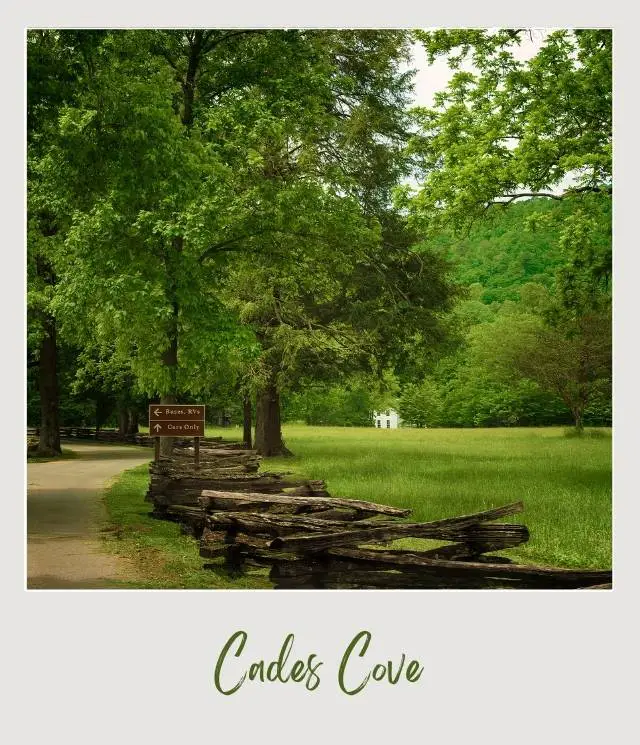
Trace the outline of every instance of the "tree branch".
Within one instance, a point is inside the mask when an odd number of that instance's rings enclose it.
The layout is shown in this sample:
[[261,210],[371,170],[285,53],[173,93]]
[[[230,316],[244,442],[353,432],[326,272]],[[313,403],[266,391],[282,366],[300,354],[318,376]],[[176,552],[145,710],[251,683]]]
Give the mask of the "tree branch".
[[563,194],[555,194],[548,192],[525,192],[514,194],[505,194],[499,199],[488,202],[485,206],[485,211],[493,205],[507,206],[516,200],[521,198],[534,197],[543,197],[561,201],[566,197],[573,194],[588,193],[596,193],[603,192],[612,193],[612,186],[600,186],[594,185],[567,189]]
[[562,201],[564,195],[558,195],[548,192],[521,192],[523,193],[511,194],[507,194],[503,195],[504,200],[502,199],[493,201],[488,203],[488,207],[493,204],[507,205],[520,198],[533,197],[544,197]]
[[210,44],[209,41],[211,38],[211,32],[210,32],[206,42],[202,49],[203,53],[207,53],[211,51],[220,44],[234,37],[250,34],[264,33],[264,29],[254,29],[252,30],[239,30],[230,32],[214,40]]
[[219,252],[236,250],[240,248],[237,244],[247,239],[261,235],[267,232],[265,229],[257,232],[245,234],[224,240],[207,248],[200,256],[198,260],[201,263],[212,255]]

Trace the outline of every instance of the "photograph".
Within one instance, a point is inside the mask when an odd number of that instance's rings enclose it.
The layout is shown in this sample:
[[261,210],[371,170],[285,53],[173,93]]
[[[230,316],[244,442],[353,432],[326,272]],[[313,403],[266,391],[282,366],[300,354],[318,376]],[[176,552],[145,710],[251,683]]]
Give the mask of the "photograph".
[[465,27],[218,27],[166,28],[34,27],[25,28],[25,363],[26,578],[27,595],[38,590],[302,590],[440,590],[613,590],[612,395],[613,31],[610,27]]

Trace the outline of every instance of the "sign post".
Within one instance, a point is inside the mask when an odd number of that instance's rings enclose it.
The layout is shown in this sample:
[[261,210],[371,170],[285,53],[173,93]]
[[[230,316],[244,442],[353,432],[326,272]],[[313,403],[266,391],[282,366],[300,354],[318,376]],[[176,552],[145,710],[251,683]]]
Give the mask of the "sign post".
[[186,436],[195,438],[195,465],[199,468],[199,453],[200,437],[204,436],[205,424],[205,406],[192,404],[150,404],[149,409],[149,426],[150,434],[155,437],[155,462],[159,460],[161,437],[173,437]]

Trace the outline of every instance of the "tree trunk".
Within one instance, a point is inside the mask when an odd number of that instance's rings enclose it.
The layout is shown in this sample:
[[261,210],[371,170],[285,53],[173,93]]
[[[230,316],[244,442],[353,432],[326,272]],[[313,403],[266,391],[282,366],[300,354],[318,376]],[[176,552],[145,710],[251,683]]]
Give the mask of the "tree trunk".
[[189,48],[187,68],[184,80],[182,83],[183,99],[182,124],[190,131],[194,120],[194,106],[196,86],[196,80],[200,65],[204,38],[202,30],[195,30]]
[[[174,439],[173,437],[160,437],[160,456],[171,457],[172,455]],[[161,397],[160,404],[167,405],[176,403],[176,395],[167,395]],[[153,435],[152,429],[149,433]]]
[[112,410],[112,402],[108,397],[98,393],[96,397],[95,420],[95,424],[96,438],[100,430],[103,425],[107,420]]
[[[169,346],[163,355],[163,364],[169,368],[171,384],[170,393],[161,396],[160,404],[175,404],[177,400],[178,338],[178,326],[179,310],[175,274],[179,269],[177,262],[169,261],[166,265],[168,276],[168,297],[172,307],[172,324],[169,336]],[[182,122],[188,133],[193,124],[195,93],[204,37],[202,30],[196,30],[189,44],[186,76],[182,83],[183,99]],[[160,456],[171,457],[173,449],[174,437],[162,437],[160,444]],[[176,257],[182,253],[184,245],[184,236],[173,236],[171,243],[171,247]]]
[[582,408],[577,408],[579,409],[574,409],[573,415],[574,415],[575,428],[577,433],[582,434],[584,431],[584,412]]
[[128,409],[128,421],[127,434],[137,434],[139,431],[139,416],[137,411],[133,409]]
[[127,408],[124,403],[118,401],[118,433],[122,436],[127,434],[129,427],[129,412]]
[[259,390],[257,394],[256,413],[255,448],[258,454],[266,457],[292,454],[286,447],[282,439],[279,395],[275,381],[271,381],[264,389]]
[[38,451],[39,455],[50,456],[61,454],[58,400],[57,363],[56,330],[55,321],[51,316],[46,316],[43,322],[43,336],[40,349],[39,374],[39,388],[41,403],[41,415]]
[[243,442],[248,449],[252,449],[252,411],[251,400],[248,395],[244,395],[243,400]]
[[[162,396],[161,395],[160,404],[167,405],[177,403],[177,397],[176,393],[177,387],[178,344],[178,333],[177,329],[178,309],[177,301],[173,300],[173,316],[174,324],[170,336],[170,344],[163,356],[163,364],[169,368],[171,384],[171,392]],[[170,457],[172,456],[174,437],[162,437],[160,440],[160,456]],[[151,430],[149,434],[154,434]]]
[[[177,294],[176,279],[173,272],[177,271],[177,261],[171,261],[167,267],[168,275],[168,297],[171,303],[172,311],[171,324],[169,334],[169,344],[162,357],[163,364],[168,368],[170,383],[169,391],[161,396],[160,403],[165,405],[177,403],[178,344],[178,331],[179,309]],[[174,437],[161,437],[160,456],[171,457],[173,449]],[[183,250],[184,240],[180,235],[172,239],[172,249],[175,256],[179,256]]]

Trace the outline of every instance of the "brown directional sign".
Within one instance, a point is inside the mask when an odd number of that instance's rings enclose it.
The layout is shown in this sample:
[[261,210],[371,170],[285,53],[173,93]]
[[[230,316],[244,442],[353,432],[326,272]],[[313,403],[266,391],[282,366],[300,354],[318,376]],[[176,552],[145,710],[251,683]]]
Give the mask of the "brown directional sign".
[[172,421],[160,421],[158,422],[152,422],[150,426],[150,434],[157,437],[189,436],[194,437],[204,437],[204,432],[205,426],[203,421],[196,422]]
[[184,436],[203,437],[205,425],[205,405],[181,404],[168,405],[158,404],[151,404],[149,408],[149,423],[150,435],[158,437]]
[[151,404],[149,407],[149,421],[177,420],[178,421],[204,421],[205,417],[205,405],[173,405]]

